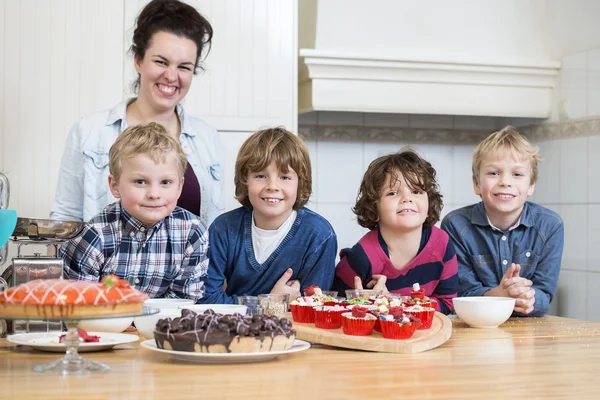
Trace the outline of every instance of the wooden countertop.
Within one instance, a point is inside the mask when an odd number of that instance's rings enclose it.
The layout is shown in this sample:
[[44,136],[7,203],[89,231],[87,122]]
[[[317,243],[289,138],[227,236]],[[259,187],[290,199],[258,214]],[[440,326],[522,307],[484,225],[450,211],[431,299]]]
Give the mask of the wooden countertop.
[[600,364],[600,323],[596,323],[556,317],[512,319],[498,329],[486,330],[469,328],[459,320],[454,320],[453,336],[442,347],[416,354],[373,353],[316,346],[304,352],[257,364],[206,365],[178,362],[168,356],[144,349],[135,344],[121,346],[118,350],[82,354],[87,358],[111,365],[110,372],[79,376],[64,376],[33,373],[33,366],[60,358],[60,354],[34,351],[14,346],[5,339],[0,339],[0,398],[77,399],[260,398],[264,399],[395,398],[401,397],[450,399],[527,397],[532,398],[600,398],[600,385],[597,378],[597,371]]

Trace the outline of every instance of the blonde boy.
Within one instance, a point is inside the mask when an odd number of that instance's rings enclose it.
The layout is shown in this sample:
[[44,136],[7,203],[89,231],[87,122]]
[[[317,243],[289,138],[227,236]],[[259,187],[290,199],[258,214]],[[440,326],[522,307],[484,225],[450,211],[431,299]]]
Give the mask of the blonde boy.
[[179,143],[158,123],[128,127],[110,147],[109,159],[109,186],[113,196],[120,200],[108,206],[85,225],[81,235],[65,243],[60,251],[69,279],[96,281],[109,274],[114,274],[129,281],[131,285],[153,297],[173,297],[199,299],[203,293],[203,280],[208,262],[207,258],[208,236],[198,217],[176,205],[181,192],[187,159]]
[[473,155],[473,182],[475,193],[481,197],[482,202],[453,211],[444,218],[441,226],[453,240],[458,258],[459,282],[459,296],[499,296],[515,298],[515,315],[543,316],[548,312],[550,303],[554,297],[558,280],[564,240],[563,222],[558,214],[539,205],[527,201],[528,196],[533,194],[538,172],[539,150],[510,125],[492,134],[477,146]]
[[310,198],[312,185],[310,157],[304,143],[295,135],[282,128],[272,128],[256,132],[244,142],[238,154],[235,169],[235,194],[242,207],[219,216],[209,228],[210,246],[208,276],[205,293],[201,303],[237,303],[239,295],[254,295],[270,293],[289,294],[291,298],[297,297],[304,288],[315,285],[327,290],[332,286],[337,248],[337,240],[333,228],[323,217],[304,207]]

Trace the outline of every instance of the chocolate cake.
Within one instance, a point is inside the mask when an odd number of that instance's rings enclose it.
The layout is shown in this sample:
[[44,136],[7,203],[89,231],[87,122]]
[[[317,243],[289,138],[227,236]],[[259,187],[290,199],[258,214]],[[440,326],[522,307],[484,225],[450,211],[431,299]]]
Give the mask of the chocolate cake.
[[191,310],[183,309],[181,317],[161,319],[157,322],[154,333],[156,343],[159,348],[178,351],[213,353],[244,353],[263,352],[287,350],[292,347],[295,337],[291,322],[287,319],[261,315],[247,316],[236,313],[229,315],[216,314],[213,310],[206,310],[203,314],[198,314]]

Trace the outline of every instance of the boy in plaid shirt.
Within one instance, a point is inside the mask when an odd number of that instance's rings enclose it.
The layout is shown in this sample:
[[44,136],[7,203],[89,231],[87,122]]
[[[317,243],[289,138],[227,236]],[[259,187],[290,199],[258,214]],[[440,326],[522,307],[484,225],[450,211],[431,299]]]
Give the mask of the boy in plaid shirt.
[[66,273],[70,279],[98,281],[108,274],[114,274],[129,281],[132,286],[154,298],[161,297],[174,297],[198,300],[203,294],[203,277],[207,269],[208,234],[198,217],[176,205],[182,189],[187,160],[179,142],[162,126],[156,123],[129,127],[117,139],[110,149],[109,158],[109,186],[113,196],[120,200],[108,206],[85,225],[81,234],[65,243],[60,250]]

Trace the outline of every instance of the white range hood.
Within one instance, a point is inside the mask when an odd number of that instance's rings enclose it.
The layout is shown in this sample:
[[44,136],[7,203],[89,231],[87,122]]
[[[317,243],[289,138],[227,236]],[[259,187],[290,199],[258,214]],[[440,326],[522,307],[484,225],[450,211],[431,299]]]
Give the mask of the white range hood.
[[552,57],[545,28],[545,2],[516,0],[486,1],[481,2],[432,0],[421,2],[398,0],[302,0],[300,4],[300,23],[299,112],[320,110],[341,111],[546,118],[551,112],[553,91],[560,66]]

